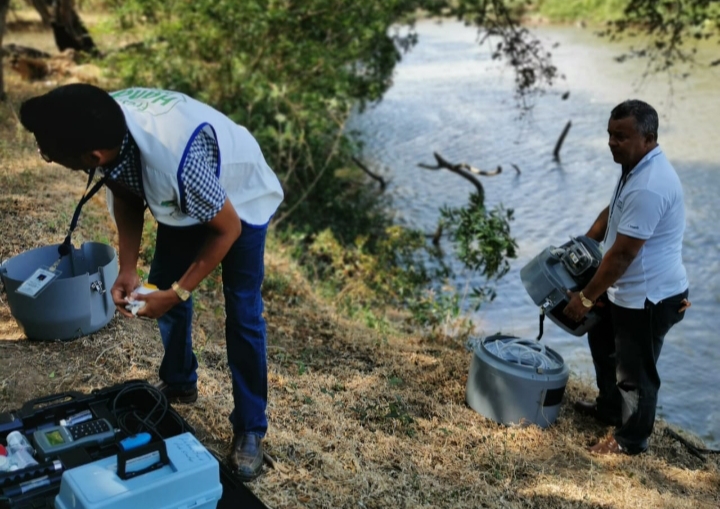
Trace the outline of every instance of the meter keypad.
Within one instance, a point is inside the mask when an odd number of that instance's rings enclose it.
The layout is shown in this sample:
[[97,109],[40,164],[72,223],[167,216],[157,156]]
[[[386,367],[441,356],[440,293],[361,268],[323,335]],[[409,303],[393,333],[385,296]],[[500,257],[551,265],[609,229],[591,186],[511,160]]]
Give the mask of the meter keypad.
[[81,423],[66,428],[74,440],[77,440],[84,437],[100,434],[111,430],[111,429],[107,422],[103,420],[95,420]]

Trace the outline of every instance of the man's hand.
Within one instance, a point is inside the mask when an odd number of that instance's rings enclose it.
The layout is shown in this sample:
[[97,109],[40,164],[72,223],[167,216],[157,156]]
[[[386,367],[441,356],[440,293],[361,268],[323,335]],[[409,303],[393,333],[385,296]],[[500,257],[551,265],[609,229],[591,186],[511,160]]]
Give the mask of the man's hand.
[[133,294],[132,298],[137,301],[144,301],[145,305],[137,312],[137,316],[147,318],[157,319],[163,315],[181,301],[177,294],[174,290],[170,289],[169,290],[159,291],[144,295]]
[[140,284],[140,279],[135,269],[129,270],[121,271],[116,280],[111,290],[111,296],[116,307],[121,314],[127,317],[133,317],[132,313],[126,310],[127,300],[126,300]]
[[692,305],[691,302],[686,299],[683,299],[681,302],[681,306],[679,310],[677,311],[680,313],[684,312]]
[[570,301],[563,310],[563,314],[576,322],[580,322],[591,309],[584,306],[579,296],[579,292],[572,292],[568,290],[567,293],[570,297]]

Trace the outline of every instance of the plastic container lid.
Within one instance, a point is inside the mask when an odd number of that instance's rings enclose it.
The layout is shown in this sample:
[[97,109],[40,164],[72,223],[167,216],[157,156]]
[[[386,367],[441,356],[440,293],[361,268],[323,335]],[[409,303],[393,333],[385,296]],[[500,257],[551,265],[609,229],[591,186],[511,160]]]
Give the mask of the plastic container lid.
[[0,456],[7,456],[8,454],[8,453],[5,447],[1,444],[0,445]]

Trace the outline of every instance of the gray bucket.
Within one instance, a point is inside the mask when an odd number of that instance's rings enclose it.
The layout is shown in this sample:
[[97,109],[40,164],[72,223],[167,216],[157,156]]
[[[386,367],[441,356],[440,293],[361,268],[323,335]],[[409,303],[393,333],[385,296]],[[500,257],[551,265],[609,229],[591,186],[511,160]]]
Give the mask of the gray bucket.
[[466,401],[471,408],[483,416],[503,424],[535,424],[542,428],[550,426],[557,418],[569,376],[569,370],[561,356],[553,350],[534,340],[524,340],[511,336],[497,334],[480,340],[471,340],[468,346],[473,352],[466,389]]
[[69,340],[93,333],[105,326],[113,317],[115,309],[110,290],[118,275],[118,266],[116,252],[112,247],[101,243],[87,242],[78,249],[73,247],[72,253],[62,259],[57,269],[61,274],[34,298],[16,292],[17,288],[39,268],[52,266],[58,259],[58,244],[27,251],[8,260],[0,266],[0,277],[4,285],[11,313],[28,338],[36,340]]

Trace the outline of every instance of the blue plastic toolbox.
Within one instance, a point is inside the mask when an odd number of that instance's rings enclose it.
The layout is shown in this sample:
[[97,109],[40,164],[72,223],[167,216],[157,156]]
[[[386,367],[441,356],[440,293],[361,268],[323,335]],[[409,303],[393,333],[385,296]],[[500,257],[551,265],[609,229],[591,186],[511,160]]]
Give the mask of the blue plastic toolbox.
[[[117,432],[117,439],[107,442],[78,447],[38,460],[39,465],[0,473],[0,509],[53,509],[64,479],[79,492],[75,496],[76,503],[86,496],[86,505],[73,505],[60,496],[58,508],[89,509],[179,509],[183,508],[254,509],[268,509],[243,483],[234,477],[227,466],[201,445],[194,436],[195,431],[167,402],[158,400],[158,392],[146,381],[134,380],[89,393],[70,392],[43,397],[28,402],[20,409],[0,413],[0,442],[5,444],[9,433],[17,430],[32,441],[36,431],[45,432],[70,417],[89,411],[94,419],[106,419]],[[76,476],[81,472],[97,471],[98,465],[118,465],[118,458],[129,476],[126,485],[134,488],[161,478],[163,497],[159,504],[135,501],[126,505],[100,505],[102,486],[94,492]],[[152,437],[146,445],[127,451],[121,450],[120,441],[141,432],[148,432]],[[166,450],[167,462],[150,461],[160,454],[161,450]],[[116,503],[120,498],[109,497],[104,503]],[[196,484],[203,475],[213,477]],[[151,486],[146,493],[149,497],[153,490]],[[187,495],[193,489],[199,493]],[[146,460],[148,465],[137,467]],[[179,475],[169,476],[170,470]],[[182,477],[186,480],[181,483],[177,479]],[[193,444],[187,447],[180,443]]]

